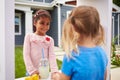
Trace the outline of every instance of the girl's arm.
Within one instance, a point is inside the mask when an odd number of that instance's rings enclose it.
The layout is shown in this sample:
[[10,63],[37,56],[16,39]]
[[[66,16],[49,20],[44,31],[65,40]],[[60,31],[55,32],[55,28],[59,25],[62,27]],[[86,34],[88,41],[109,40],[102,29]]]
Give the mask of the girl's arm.
[[104,77],[104,80],[107,80],[107,69],[106,69]]
[[51,38],[50,37],[51,41],[49,48],[49,59],[50,65],[51,73],[58,72],[58,68],[56,60],[56,56],[54,52],[54,40]]
[[70,80],[70,76],[66,76],[65,74],[58,72],[56,72],[54,76],[53,75],[52,80]]
[[68,76],[62,73],[60,73],[60,80],[70,80],[70,76]]
[[30,76],[31,75],[33,74],[36,73],[37,70],[35,69],[31,60],[30,53],[30,34],[27,34],[25,37],[24,41],[23,52],[23,56],[25,65],[27,70]]

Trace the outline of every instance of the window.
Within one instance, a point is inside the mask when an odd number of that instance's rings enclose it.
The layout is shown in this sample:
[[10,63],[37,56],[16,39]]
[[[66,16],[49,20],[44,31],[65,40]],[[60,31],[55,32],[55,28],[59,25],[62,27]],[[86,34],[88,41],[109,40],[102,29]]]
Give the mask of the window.
[[20,13],[16,13],[15,16],[15,35],[21,35],[21,14]]

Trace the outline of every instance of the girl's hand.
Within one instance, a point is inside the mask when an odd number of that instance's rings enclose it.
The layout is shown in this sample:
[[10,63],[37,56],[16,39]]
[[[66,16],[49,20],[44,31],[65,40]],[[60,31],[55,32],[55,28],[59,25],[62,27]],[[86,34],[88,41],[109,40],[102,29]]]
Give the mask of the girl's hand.
[[52,80],[60,80],[60,73],[59,72],[55,72],[51,74],[51,76]]

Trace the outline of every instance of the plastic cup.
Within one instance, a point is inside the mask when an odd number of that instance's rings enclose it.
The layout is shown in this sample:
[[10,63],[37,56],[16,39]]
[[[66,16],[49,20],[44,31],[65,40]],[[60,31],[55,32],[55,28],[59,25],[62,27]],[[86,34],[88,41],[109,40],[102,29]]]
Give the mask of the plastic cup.
[[41,59],[40,62],[39,71],[41,79],[47,79],[49,76],[49,63],[47,59]]

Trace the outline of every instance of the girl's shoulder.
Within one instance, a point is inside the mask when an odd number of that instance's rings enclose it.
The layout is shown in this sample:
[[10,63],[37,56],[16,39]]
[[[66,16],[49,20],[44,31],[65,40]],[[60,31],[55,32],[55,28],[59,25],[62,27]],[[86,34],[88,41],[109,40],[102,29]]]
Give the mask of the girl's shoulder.
[[30,36],[34,35],[34,33],[28,33],[24,36]]
[[97,46],[97,50],[100,51],[105,52],[104,48],[101,46]]
[[25,36],[26,39],[30,39],[30,38],[33,33],[27,33]]

